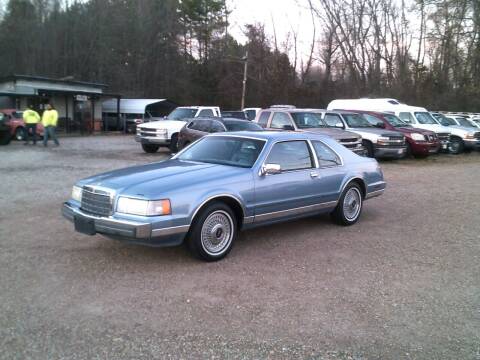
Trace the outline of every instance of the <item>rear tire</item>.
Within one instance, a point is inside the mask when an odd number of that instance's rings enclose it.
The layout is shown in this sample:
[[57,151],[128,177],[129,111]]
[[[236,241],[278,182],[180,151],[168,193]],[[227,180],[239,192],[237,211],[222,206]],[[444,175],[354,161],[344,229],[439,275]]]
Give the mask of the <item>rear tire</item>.
[[142,149],[147,153],[156,153],[158,151],[159,147],[159,145],[147,144],[142,144]]
[[358,220],[360,216],[363,206],[363,200],[362,191],[360,187],[357,183],[353,182],[348,185],[343,192],[337,205],[333,212],[330,214],[335,222],[340,225],[347,226],[355,224]]
[[22,127],[18,127],[15,131],[15,138],[17,141],[21,141],[25,140],[26,136],[26,133],[24,128]]
[[201,210],[194,220],[190,229],[187,239],[189,250],[194,256],[205,261],[217,261],[228,255],[232,248],[238,232],[237,220],[231,208],[222,202],[215,202]]

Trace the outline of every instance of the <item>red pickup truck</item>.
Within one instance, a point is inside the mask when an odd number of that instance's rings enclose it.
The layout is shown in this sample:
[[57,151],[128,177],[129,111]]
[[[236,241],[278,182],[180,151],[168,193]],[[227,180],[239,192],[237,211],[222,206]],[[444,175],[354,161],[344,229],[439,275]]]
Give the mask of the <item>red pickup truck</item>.
[[[26,131],[25,126],[25,122],[23,121],[22,112],[15,109],[0,109],[0,113],[3,113],[7,118],[7,120],[11,129],[11,134],[15,139],[20,141],[25,139]],[[44,129],[41,123],[38,123],[36,130],[37,136],[42,137],[43,135]]]
[[441,145],[438,136],[432,131],[413,127],[410,125],[402,121],[395,115],[388,113],[368,111],[360,111],[356,110],[355,112],[363,115],[365,119],[371,123],[372,125],[384,128],[388,130],[392,130],[400,132],[405,136],[407,147],[407,156],[411,155],[419,157],[425,157],[433,153],[438,153]]

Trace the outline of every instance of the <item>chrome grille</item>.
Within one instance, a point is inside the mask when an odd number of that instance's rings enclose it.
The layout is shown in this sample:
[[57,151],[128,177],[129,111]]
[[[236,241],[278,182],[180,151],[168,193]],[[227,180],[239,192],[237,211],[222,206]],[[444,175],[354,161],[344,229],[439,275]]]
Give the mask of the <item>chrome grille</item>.
[[137,135],[148,137],[155,137],[166,138],[167,135],[167,131],[165,129],[161,129],[141,128],[137,128]]
[[102,216],[108,216],[112,214],[112,205],[111,194],[107,191],[96,189],[88,186],[83,188],[82,192],[81,205],[81,209],[86,212],[89,213]]
[[356,138],[344,138],[338,140],[340,144],[341,144],[347,148],[351,149],[356,148],[361,144],[360,140]]
[[448,133],[438,133],[437,135],[439,139],[439,140],[444,141],[448,141],[450,137],[450,134]]

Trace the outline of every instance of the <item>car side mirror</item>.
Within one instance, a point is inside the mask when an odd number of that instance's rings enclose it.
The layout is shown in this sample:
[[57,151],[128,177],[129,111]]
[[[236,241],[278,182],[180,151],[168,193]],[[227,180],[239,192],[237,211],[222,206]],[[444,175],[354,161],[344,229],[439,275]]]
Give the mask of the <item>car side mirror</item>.
[[385,128],[385,124],[383,122],[379,122],[375,124],[375,127],[384,129]]
[[281,173],[281,166],[278,164],[270,164],[266,163],[268,164],[264,164],[261,170],[261,174],[262,176],[267,175],[273,175]]
[[283,125],[283,130],[293,131],[296,129],[291,125]]
[[338,128],[344,129],[344,127],[342,123],[337,123],[336,122],[335,127]]

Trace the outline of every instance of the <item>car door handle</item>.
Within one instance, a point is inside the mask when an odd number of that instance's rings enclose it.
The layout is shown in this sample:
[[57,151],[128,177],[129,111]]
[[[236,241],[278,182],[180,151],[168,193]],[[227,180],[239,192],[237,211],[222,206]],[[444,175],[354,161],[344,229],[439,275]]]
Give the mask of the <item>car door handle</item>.
[[315,171],[314,171],[310,172],[311,179],[312,178],[316,178],[320,175]]

